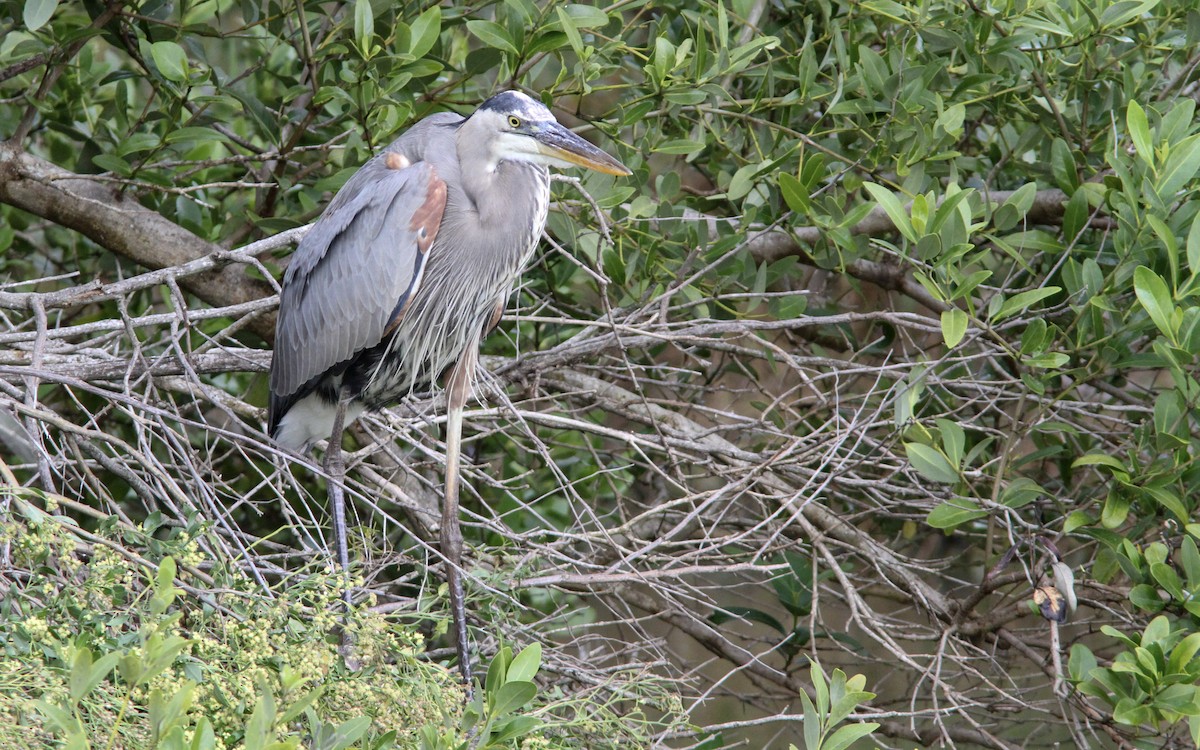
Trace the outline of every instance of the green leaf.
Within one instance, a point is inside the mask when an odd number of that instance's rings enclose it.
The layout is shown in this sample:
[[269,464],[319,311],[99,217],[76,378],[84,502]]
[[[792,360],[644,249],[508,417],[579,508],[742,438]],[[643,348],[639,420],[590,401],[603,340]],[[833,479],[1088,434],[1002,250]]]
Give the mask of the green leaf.
[[1174,306],[1167,286],[1164,280],[1145,266],[1138,266],[1134,272],[1134,284],[1136,296],[1157,327],[1172,343],[1176,343],[1176,333],[1173,323]]
[[523,649],[511,662],[506,677],[506,681],[531,681],[540,668],[542,653],[542,648],[540,644],[535,642]]
[[1166,564],[1160,563],[1155,563],[1150,566],[1150,572],[1155,581],[1176,600],[1183,600],[1184,596],[1181,584],[1178,575],[1172,567]]
[[902,204],[891,191],[882,186],[866,181],[863,186],[871,195],[874,200],[885,213],[899,232],[912,243],[916,243],[918,239],[909,217]]
[[276,716],[276,709],[274,699],[269,689],[264,689],[258,700],[246,725],[244,741],[246,750],[263,750],[274,736],[273,728]]
[[829,686],[823,671],[817,662],[814,661],[810,663],[810,677],[813,684],[815,697],[815,704],[817,711],[823,720],[827,715],[830,705]]
[[1190,588],[1200,587],[1200,551],[1191,536],[1185,536],[1180,546],[1181,564]]
[[1170,674],[1184,674],[1195,669],[1192,663],[1200,649],[1200,633],[1194,632],[1186,637],[1172,649],[1169,659],[1167,671]]
[[1079,185],[1079,181],[1076,162],[1069,146],[1063,138],[1057,138],[1052,142],[1051,153],[1051,168],[1056,184],[1068,195],[1074,195]]
[[290,722],[301,714],[318,698],[323,695],[326,686],[322,685],[307,692],[298,698],[290,699],[286,708],[279,718],[279,722],[285,724]]
[[373,10],[370,0],[355,0],[354,23],[355,38],[360,50],[366,53],[373,39],[375,24]]
[[1132,726],[1138,726],[1150,722],[1152,715],[1149,707],[1129,698],[1120,698],[1113,710],[1113,718],[1116,722]]
[[966,110],[965,105],[961,103],[956,103],[944,111],[937,119],[936,125],[944,130],[949,135],[956,138],[961,136],[963,131],[963,122],[965,118]]
[[433,5],[414,20],[411,26],[409,54],[418,59],[424,57],[433,47],[437,41],[441,28],[441,11],[439,5]]
[[1142,107],[1136,101],[1132,100],[1128,103],[1126,123],[1128,131],[1139,158],[1150,167],[1154,167],[1154,156],[1153,143],[1146,114]]
[[1105,501],[1101,514],[1101,524],[1108,529],[1114,529],[1124,523],[1128,516],[1130,505],[1130,498],[1125,494],[1118,491],[1110,491]]
[[1160,198],[1165,201],[1171,201],[1177,192],[1194,179],[1200,168],[1200,133],[1171,146],[1166,162],[1155,184],[1155,188]]
[[800,214],[807,214],[811,207],[811,202],[803,184],[799,179],[787,172],[781,172],[778,177],[781,193],[787,206],[793,211]]
[[1019,293],[1004,301],[996,312],[991,315],[991,321],[995,323],[1024,310],[1040,301],[1061,292],[1061,288],[1056,286],[1049,286]]
[[1106,7],[1100,17],[1098,25],[1102,28],[1109,29],[1122,26],[1133,19],[1149,11],[1159,4],[1160,0],[1121,0]]
[[31,32],[40,28],[48,22],[58,7],[59,0],[26,0],[23,10],[23,20],[27,30]]
[[925,478],[940,483],[956,483],[959,479],[958,471],[940,451],[925,444],[905,441],[904,446],[910,462],[915,470]]
[[124,654],[120,652],[110,652],[97,661],[92,662],[92,654],[88,649],[84,648],[78,652],[72,671],[70,683],[70,695],[73,701],[78,701],[93,691],[110,674]]
[[1156,587],[1146,584],[1138,584],[1131,589],[1129,595],[1129,600],[1133,605],[1146,612],[1156,613],[1160,611],[1165,607],[1165,603],[1160,596]]
[[804,718],[803,723],[803,731],[806,750],[818,750],[820,744],[821,728],[821,718],[811,700],[805,691],[798,691],[802,705]]
[[1027,183],[1018,189],[999,207],[993,212],[992,223],[998,231],[1005,231],[1012,228],[1027,215],[1032,206],[1037,193],[1037,183]]
[[704,149],[708,145],[703,142],[686,139],[676,139],[661,143],[651,149],[652,152],[669,154],[689,154],[698,152]]
[[513,717],[504,723],[502,727],[492,738],[488,748],[511,747],[508,743],[515,739],[526,735],[544,726],[545,722],[537,716],[520,715]]
[[1068,673],[1073,681],[1082,681],[1088,676],[1090,672],[1098,666],[1096,658],[1088,647],[1080,643],[1076,643],[1071,646],[1068,662]]
[[1153,498],[1157,503],[1170,512],[1181,522],[1185,523],[1190,520],[1188,512],[1179,497],[1178,494],[1165,487],[1159,486],[1147,485],[1142,489]]
[[709,621],[716,626],[732,620],[745,620],[749,622],[757,622],[772,628],[782,634],[786,634],[787,630],[777,619],[770,614],[754,608],[735,606],[726,606],[710,614]]
[[1191,223],[1186,242],[1186,252],[1189,269],[1193,275],[1200,273],[1200,213],[1198,213]]
[[999,498],[1000,503],[1010,508],[1020,508],[1033,502],[1039,497],[1043,496],[1047,493],[1038,483],[1027,477],[1018,477],[1005,487]]
[[963,338],[967,330],[969,322],[969,316],[959,308],[952,308],[941,312],[941,328],[946,346],[951,349],[958,345]]
[[927,229],[928,233],[940,233],[948,224],[951,217],[959,218],[959,225],[964,237],[966,232],[966,226],[970,221],[970,206],[960,208],[961,203],[975,194],[975,189],[961,189],[952,194],[948,194],[937,206]]
[[577,28],[598,28],[607,25],[610,19],[609,15],[599,8],[581,4],[567,4],[563,9]]
[[365,734],[372,724],[372,719],[368,716],[358,716],[347,720],[337,726],[327,750],[345,750],[355,743]]
[[808,299],[805,294],[793,294],[783,297],[771,297],[770,306],[776,318],[782,320],[796,319],[802,316],[807,309]]
[[968,522],[988,516],[987,512],[980,508],[976,502],[965,498],[955,498],[937,505],[928,515],[927,522],[931,527],[942,529],[951,529]]
[[880,725],[873,722],[864,722],[839,727],[821,746],[821,750],[844,750],[856,741],[872,734]]
[[584,50],[583,45],[582,38],[573,20],[563,7],[560,6],[555,9],[561,27],[570,45],[577,56],[582,55]]
[[1059,352],[1046,352],[1023,359],[1023,363],[1030,368],[1058,370],[1070,361],[1069,355]]
[[1069,534],[1077,529],[1093,525],[1096,520],[1084,511],[1077,510],[1071,512],[1067,517],[1063,525],[1063,534]]
[[182,82],[187,79],[187,59],[183,48],[178,44],[172,41],[161,41],[151,44],[151,54],[156,67],[162,76],[170,81]]
[[207,717],[200,717],[197,722],[192,741],[189,750],[214,750],[216,743],[215,735],[211,723]]
[[1162,641],[1170,635],[1171,631],[1171,621],[1164,615],[1160,615],[1151,620],[1147,625],[1143,632],[1140,646],[1147,647],[1152,644]]
[[510,647],[504,646],[495,655],[489,665],[484,684],[484,689],[490,700],[498,691],[505,681],[508,665],[511,661],[512,655]]
[[962,428],[958,423],[948,419],[940,418],[936,421],[945,453],[951,465],[956,466],[960,465],[965,451],[965,434]]
[[524,681],[507,681],[496,691],[492,705],[492,717],[498,717],[511,712],[527,704],[536,696],[537,688],[532,682]]
[[1090,453],[1079,457],[1072,462],[1071,466],[1073,469],[1083,466],[1103,466],[1114,470],[1123,474],[1128,474],[1127,468],[1120,460],[1106,454]]
[[113,172],[119,175],[126,176],[131,175],[132,169],[127,161],[114,154],[98,154],[93,157],[93,163],[102,169]]
[[466,24],[468,31],[488,46],[515,55],[519,55],[519,51],[508,32],[505,28],[494,22],[483,20],[469,20]]

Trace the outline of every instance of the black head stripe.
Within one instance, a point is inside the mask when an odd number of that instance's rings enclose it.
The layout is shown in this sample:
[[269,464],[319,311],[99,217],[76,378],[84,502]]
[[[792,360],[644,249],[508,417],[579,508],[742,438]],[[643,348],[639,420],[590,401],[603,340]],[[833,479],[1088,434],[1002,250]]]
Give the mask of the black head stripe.
[[491,97],[481,104],[479,108],[482,111],[494,111],[503,113],[524,110],[528,100],[513,91],[505,91]]

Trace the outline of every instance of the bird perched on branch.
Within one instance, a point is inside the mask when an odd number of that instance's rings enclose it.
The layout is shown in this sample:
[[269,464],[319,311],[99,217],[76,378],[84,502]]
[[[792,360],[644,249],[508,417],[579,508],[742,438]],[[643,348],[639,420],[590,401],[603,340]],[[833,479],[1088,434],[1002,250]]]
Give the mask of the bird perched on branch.
[[512,289],[535,250],[546,221],[550,195],[548,167],[582,167],[613,175],[631,174],[621,163],[559,124],[544,105],[517,91],[506,91],[491,97],[467,118],[444,112],[424,118],[358,170],[343,186],[297,248],[283,279],[270,381],[268,431],[280,446],[304,451],[320,439],[329,438],[326,460],[339,563],[349,568],[340,442],[343,428],[367,410],[386,407],[445,378],[448,404],[446,477],[441,529],[441,543],[454,612],[460,670],[469,683],[470,667],[460,570],[462,540],[458,524],[458,471],[463,407],[472,387],[480,342],[498,323]]

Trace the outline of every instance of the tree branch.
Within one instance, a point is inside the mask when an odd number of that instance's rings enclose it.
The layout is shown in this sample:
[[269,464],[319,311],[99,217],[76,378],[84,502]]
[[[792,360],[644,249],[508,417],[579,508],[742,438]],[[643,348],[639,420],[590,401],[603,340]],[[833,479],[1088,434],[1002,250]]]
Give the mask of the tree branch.
[[[0,201],[79,232],[110,251],[153,270],[183,265],[206,256],[219,256],[228,252],[221,246],[205,241],[166,218],[107,186],[81,178],[44,160],[24,152],[12,142],[0,143]],[[211,305],[222,306],[247,302],[271,295],[275,291],[269,283],[249,277],[240,265],[219,269],[213,268],[187,277],[181,283],[190,292]],[[274,315],[265,315],[251,325],[251,329],[268,341],[273,337]]]

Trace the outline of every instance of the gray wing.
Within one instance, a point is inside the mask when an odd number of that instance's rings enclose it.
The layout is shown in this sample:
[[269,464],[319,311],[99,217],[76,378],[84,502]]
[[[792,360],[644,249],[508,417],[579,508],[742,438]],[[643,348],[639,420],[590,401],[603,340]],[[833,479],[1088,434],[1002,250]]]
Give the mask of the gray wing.
[[[378,344],[403,313],[405,305],[419,287],[427,255],[437,233],[446,203],[446,185],[428,162],[409,163],[408,158],[389,150],[367,162],[343,187],[297,248],[283,280],[270,382],[272,401],[287,409],[304,386],[362,350]],[[276,422],[283,413],[272,414]]]

